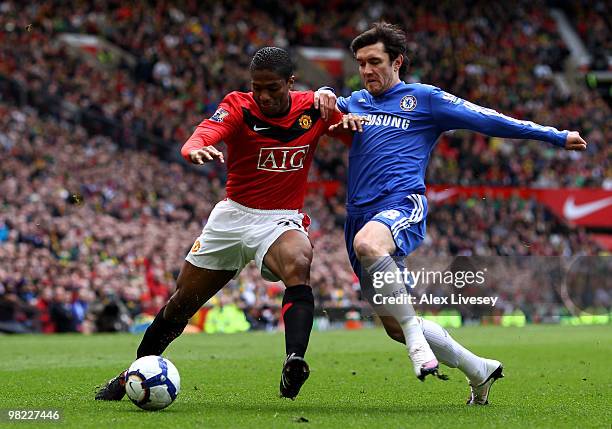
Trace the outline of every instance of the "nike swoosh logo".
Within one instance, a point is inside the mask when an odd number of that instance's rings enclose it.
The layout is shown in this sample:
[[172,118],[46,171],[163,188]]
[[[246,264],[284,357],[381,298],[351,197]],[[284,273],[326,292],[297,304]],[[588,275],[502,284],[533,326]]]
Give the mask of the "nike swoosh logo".
[[437,202],[442,201],[456,194],[457,192],[456,190],[452,189],[449,189],[438,192],[431,190],[427,193],[427,198],[433,202]]
[[253,130],[257,132],[258,131],[260,131],[270,129],[270,127],[259,127],[256,125],[254,125]]
[[587,203],[576,205],[574,197],[570,195],[565,202],[563,208],[563,215],[569,220],[573,220],[581,218],[589,215],[595,212],[603,209],[612,204],[612,197],[608,197],[603,199]]

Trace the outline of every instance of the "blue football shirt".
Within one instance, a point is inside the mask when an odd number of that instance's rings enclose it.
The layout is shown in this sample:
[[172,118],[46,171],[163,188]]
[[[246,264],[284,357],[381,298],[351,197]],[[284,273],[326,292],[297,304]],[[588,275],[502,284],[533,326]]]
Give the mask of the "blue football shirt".
[[347,208],[349,214],[361,213],[389,206],[404,199],[407,194],[425,194],[425,175],[431,152],[441,133],[454,129],[466,129],[497,137],[540,140],[564,147],[568,132],[526,121],[515,119],[456,97],[436,87],[419,83],[411,84],[401,82],[375,98],[365,89],[353,92],[350,97],[338,97],[337,106],[342,112],[364,115],[367,119],[362,132],[355,133],[349,153],[349,162]]

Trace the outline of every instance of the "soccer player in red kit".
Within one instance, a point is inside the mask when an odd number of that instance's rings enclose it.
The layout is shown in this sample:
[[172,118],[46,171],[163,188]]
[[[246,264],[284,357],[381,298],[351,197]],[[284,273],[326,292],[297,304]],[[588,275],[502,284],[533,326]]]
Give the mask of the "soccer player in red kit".
[[[267,47],[256,52],[250,66],[252,93],[232,92],[225,97],[212,117],[203,121],[184,145],[181,152],[188,161],[199,165],[216,159],[225,163],[223,154],[213,146],[224,140],[228,150],[226,198],[215,206],[203,230],[188,254],[177,281],[177,289],[146,331],[137,351],[137,357],[162,354],[169,344],[180,335],[195,312],[243,269],[251,260],[255,261],[263,277],[272,281],[282,280],[286,287],[281,312],[285,327],[286,356],[281,375],[280,396],[294,399],[309,375],[309,368],[304,358],[313,322],[314,302],[310,281],[310,267],[312,259],[312,246],[307,235],[310,220],[302,210],[308,173],[319,138],[328,131],[329,125],[342,119],[342,115],[334,110],[333,103],[319,109],[313,91],[291,91],[294,80],[292,63],[288,53],[281,48]],[[125,393],[125,373],[121,373],[97,392],[96,400],[121,400]]]

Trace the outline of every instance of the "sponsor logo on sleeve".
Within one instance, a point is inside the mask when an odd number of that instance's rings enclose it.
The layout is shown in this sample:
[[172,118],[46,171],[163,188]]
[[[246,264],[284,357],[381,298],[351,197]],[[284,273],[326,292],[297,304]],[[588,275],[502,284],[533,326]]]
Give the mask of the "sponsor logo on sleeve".
[[199,240],[196,240],[191,249],[191,252],[194,253],[198,252],[199,249],[200,251],[201,245]]
[[400,102],[400,108],[405,111],[412,111],[416,108],[417,104],[417,100],[415,96],[411,95],[407,95],[402,98]]
[[217,122],[222,123],[227,116],[229,116],[229,112],[222,108],[218,108],[215,113],[211,116],[210,120],[213,121]]

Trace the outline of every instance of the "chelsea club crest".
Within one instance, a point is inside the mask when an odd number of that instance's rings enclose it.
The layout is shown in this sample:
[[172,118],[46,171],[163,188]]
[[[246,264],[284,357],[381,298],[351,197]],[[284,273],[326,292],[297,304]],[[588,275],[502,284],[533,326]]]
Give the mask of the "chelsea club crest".
[[416,108],[417,104],[417,100],[415,96],[411,95],[407,95],[402,98],[400,102],[400,108],[405,111],[412,111]]

